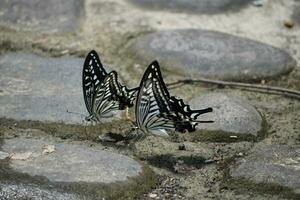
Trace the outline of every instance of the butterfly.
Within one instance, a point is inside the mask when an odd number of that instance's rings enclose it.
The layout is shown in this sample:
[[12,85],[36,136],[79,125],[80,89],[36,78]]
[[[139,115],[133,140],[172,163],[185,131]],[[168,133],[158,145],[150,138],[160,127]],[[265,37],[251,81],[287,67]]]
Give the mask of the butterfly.
[[92,50],[87,56],[84,63],[83,67],[82,80],[83,94],[86,107],[89,113],[89,117],[86,117],[86,120],[91,121],[100,121],[100,118],[105,117],[109,112],[117,110],[123,110],[134,105],[134,101],[138,90],[138,88],[134,88],[130,89],[123,85],[119,83],[118,79],[118,75],[116,71],[107,72],[104,68],[102,64],[96,51]]
[[159,65],[157,61],[155,61],[150,64],[146,70],[140,83],[138,94],[137,94],[135,111],[137,127],[144,132],[149,132],[161,136],[168,136],[166,129],[174,130],[180,132],[190,132],[195,131],[195,128],[198,123],[210,123],[213,121],[197,121],[197,117],[205,113],[212,112],[213,110],[212,108],[208,108],[200,110],[192,110],[189,105],[185,104],[182,100],[170,95],[166,86],[163,80]]

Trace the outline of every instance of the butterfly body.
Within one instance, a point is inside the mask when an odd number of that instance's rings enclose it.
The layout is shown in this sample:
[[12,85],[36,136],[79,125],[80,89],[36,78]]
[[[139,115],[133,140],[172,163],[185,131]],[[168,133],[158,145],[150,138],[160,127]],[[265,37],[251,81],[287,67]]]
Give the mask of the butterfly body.
[[93,50],[88,54],[84,63],[83,70],[82,80],[83,86],[83,94],[86,107],[89,113],[89,117],[86,118],[86,120],[99,121],[109,113],[116,110],[123,110],[129,107],[132,107],[138,88],[128,89],[126,86],[119,84],[117,72],[113,71],[108,73],[104,68],[101,62],[97,53]]
[[181,132],[190,132],[195,131],[195,128],[198,123],[196,120],[199,115],[209,112],[212,112],[212,108],[209,108],[201,110],[191,110],[189,105],[184,104],[183,100],[179,99],[175,97],[171,97],[163,80],[158,62],[154,61],[146,70],[141,81],[139,91],[137,95],[136,104],[136,119],[138,128],[144,132],[152,133],[158,135],[163,136],[167,136],[166,130],[168,129]]

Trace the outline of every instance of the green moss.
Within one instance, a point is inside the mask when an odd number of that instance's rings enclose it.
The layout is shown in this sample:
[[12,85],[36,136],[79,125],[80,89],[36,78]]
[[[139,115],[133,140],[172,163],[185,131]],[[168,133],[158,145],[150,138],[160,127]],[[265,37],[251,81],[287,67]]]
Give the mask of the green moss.
[[96,125],[90,126],[77,125],[60,123],[42,123],[42,122],[26,120],[22,121],[17,121],[12,119],[0,118],[0,132],[5,135],[5,129],[9,129],[11,127],[15,128],[28,129],[39,129],[52,136],[58,137],[62,139],[68,139],[85,140],[98,141],[100,135],[110,132],[112,133],[116,133],[124,135],[128,135],[132,130],[131,124],[125,120],[117,120],[112,122],[106,123],[101,123]]
[[258,141],[262,140],[268,136],[269,135],[271,134],[268,131],[270,127],[270,126],[267,122],[266,118],[264,114],[258,111],[258,112],[260,115],[262,119],[261,126],[262,127],[260,131],[258,132],[256,140]]

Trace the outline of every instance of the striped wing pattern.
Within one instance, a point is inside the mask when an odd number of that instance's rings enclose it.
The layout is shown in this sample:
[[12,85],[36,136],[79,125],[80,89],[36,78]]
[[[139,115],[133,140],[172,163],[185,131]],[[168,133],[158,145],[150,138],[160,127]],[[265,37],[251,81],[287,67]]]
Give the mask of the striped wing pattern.
[[140,84],[140,88],[137,96],[136,111],[136,118],[138,127],[144,131],[149,131],[154,133],[153,130],[157,130],[172,129],[181,132],[190,131],[195,131],[195,126],[198,124],[196,120],[199,115],[209,112],[212,112],[212,108],[208,108],[201,110],[191,110],[189,105],[185,104],[182,99],[178,99],[175,97],[171,97],[163,80],[158,62],[154,61],[146,70]]
[[143,77],[140,85],[140,89],[137,96],[136,111],[137,124],[139,128],[145,131],[155,130],[160,129],[175,129],[175,122],[167,116],[171,116],[168,98],[168,92],[162,84],[162,79],[158,64],[155,60],[147,69]]
[[116,72],[114,71],[113,70],[110,74],[111,78],[110,79],[110,86],[114,99],[120,102],[119,107],[120,110],[122,110],[126,108],[127,107],[132,107],[137,94],[139,88],[128,89],[127,87],[123,85],[118,82],[118,76]]
[[117,73],[114,71],[107,73],[102,64],[96,51],[92,50],[87,56],[84,63],[83,70],[82,80],[83,86],[83,92],[85,104],[90,116],[85,119],[89,120],[94,119],[99,121],[101,117],[111,111],[118,110],[123,110],[127,107],[132,107],[137,94],[138,88],[129,89],[125,86],[119,83]]
[[96,94],[96,89],[104,80],[107,75],[108,75],[100,61],[100,60],[97,53],[93,49],[87,56],[84,63],[83,68],[82,81],[83,93],[86,107],[90,115],[94,114],[93,113],[93,110],[94,102]]
[[110,86],[110,84],[112,77],[110,73],[96,89],[95,95],[96,94],[94,101],[94,105],[93,110],[94,116],[98,121],[100,118],[100,117],[110,112],[111,111],[118,110],[119,108],[119,102],[115,100],[114,101],[112,90]]

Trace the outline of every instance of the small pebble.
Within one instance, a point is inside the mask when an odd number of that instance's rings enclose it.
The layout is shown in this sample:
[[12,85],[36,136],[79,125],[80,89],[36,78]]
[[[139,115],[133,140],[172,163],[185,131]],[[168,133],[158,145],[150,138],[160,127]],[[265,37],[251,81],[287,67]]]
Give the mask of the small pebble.
[[157,196],[158,195],[154,193],[150,193],[149,196],[151,198],[156,198]]
[[239,156],[243,156],[244,154],[240,152],[241,153],[236,154]]
[[185,144],[180,144],[179,146],[179,150],[186,150],[186,148]]
[[293,28],[294,26],[294,22],[291,20],[285,20],[284,22],[284,26],[288,28]]

